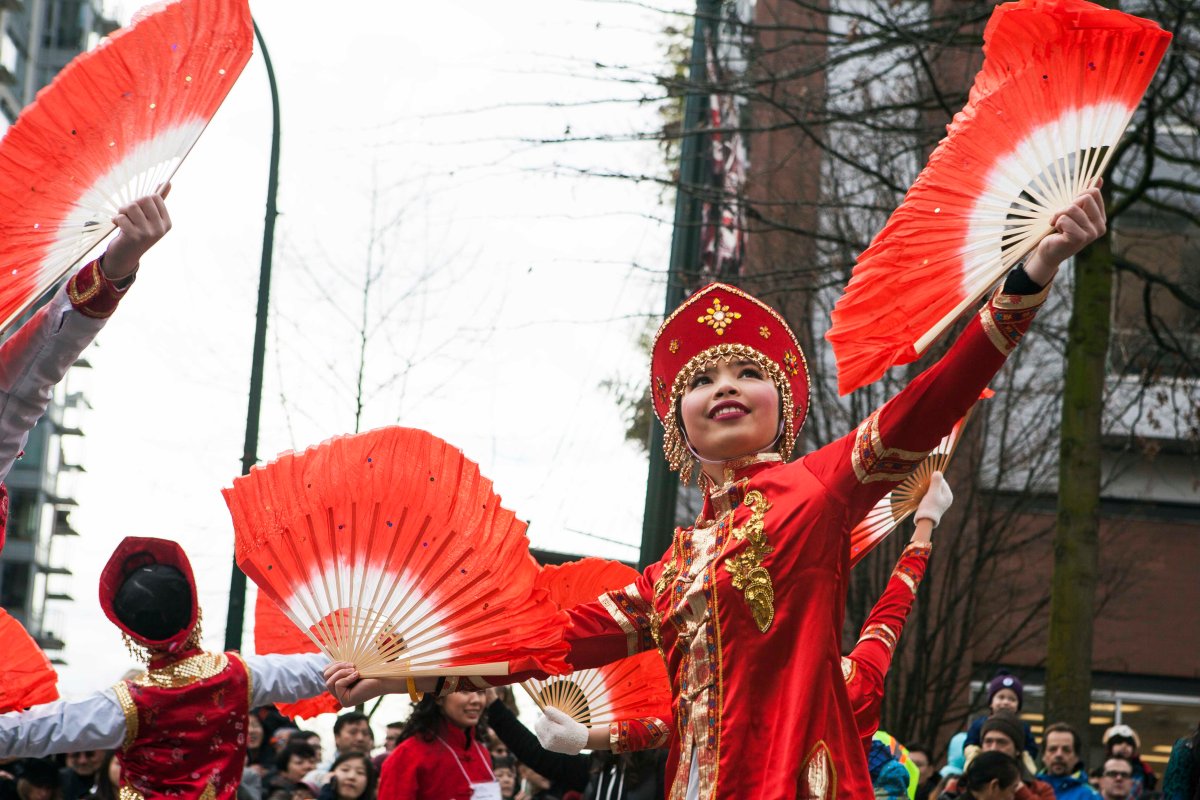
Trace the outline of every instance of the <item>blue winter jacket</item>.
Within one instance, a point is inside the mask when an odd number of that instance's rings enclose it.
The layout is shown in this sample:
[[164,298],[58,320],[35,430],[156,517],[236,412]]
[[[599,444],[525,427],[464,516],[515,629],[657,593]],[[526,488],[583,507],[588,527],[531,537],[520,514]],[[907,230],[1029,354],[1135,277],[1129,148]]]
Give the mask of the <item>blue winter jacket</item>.
[[1062,776],[1054,776],[1044,772],[1039,772],[1037,777],[1051,785],[1053,789],[1057,800],[1100,800],[1100,796],[1089,784],[1085,770],[1079,769],[1076,773]]

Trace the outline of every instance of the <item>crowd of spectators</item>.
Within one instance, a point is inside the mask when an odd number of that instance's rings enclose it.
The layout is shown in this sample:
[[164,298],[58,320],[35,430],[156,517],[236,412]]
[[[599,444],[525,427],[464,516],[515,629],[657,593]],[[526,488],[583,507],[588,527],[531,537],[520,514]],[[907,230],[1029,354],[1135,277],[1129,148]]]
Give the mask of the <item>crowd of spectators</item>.
[[[534,733],[520,721],[510,690],[494,689],[483,692],[457,692],[440,699],[429,696],[416,705],[408,721],[388,723],[382,747],[377,750],[368,716],[354,710],[341,714],[334,724],[333,751],[325,753],[319,734],[299,729],[269,706],[252,710],[246,729],[247,761],[238,800],[444,800],[463,784],[488,790],[476,796],[516,800],[650,800],[663,797],[665,752],[563,755],[543,749]],[[1024,699],[1021,682],[1004,672],[988,683],[987,712],[950,739],[942,760],[939,749],[915,742],[906,746],[882,731],[865,744],[877,799],[892,800],[1200,800],[1200,726],[1176,742],[1162,778],[1141,758],[1139,734],[1128,725],[1113,725],[1103,735],[1103,762],[1084,766],[1079,733],[1063,723],[1047,724],[1039,739],[1020,714]],[[121,769],[113,751],[96,750],[71,753],[57,760],[31,759],[0,767],[0,800],[117,800]]]

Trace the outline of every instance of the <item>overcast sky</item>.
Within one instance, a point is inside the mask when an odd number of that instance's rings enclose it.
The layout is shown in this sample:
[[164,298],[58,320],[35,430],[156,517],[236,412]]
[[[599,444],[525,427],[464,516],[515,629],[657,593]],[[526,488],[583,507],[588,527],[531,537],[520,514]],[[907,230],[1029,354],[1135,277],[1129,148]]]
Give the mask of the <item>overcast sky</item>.
[[[664,70],[666,17],[629,4],[572,0],[314,3],[255,0],[253,10],[270,47],[282,97],[282,166],[260,459],[353,430],[361,289],[374,227],[376,264],[387,264],[369,301],[368,392],[362,428],[396,423],[426,429],[462,448],[493,479],[507,506],[529,521],[533,546],[635,559],[644,497],[645,459],[624,440],[620,412],[600,381],[641,376],[649,367],[635,345],[649,315],[661,313],[671,199],[656,185],[576,176],[576,168],[663,173],[662,156],[652,142],[530,146],[524,138],[646,131],[658,120],[654,104],[577,105],[584,100],[640,96],[646,87],[613,82],[603,64],[623,64],[650,75]],[[75,572],[68,589],[77,602],[52,604],[48,621],[67,643],[60,689],[70,698],[114,683],[132,663],[94,601],[99,569],[124,535],[170,536],[185,545],[198,575],[208,648],[222,647],[233,531],[219,490],[238,474],[244,433],[270,137],[269,91],[257,53],[178,176],[169,202],[176,228],[144,261],[136,286],[86,356],[96,369],[73,378],[90,400],[75,458],[88,469],[72,487],[80,506],[71,519],[82,536],[57,556]],[[126,2],[117,14],[126,20],[137,6]]]

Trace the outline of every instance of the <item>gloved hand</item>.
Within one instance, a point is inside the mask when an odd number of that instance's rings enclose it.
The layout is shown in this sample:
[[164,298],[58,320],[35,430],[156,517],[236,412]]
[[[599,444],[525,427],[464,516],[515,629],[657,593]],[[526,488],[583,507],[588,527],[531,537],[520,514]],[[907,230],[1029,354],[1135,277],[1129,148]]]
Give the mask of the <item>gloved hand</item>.
[[943,514],[951,505],[953,501],[953,495],[941,472],[934,472],[931,477],[929,488],[919,504],[914,516],[914,521],[925,519],[931,520],[934,527],[938,525]]
[[546,749],[558,753],[572,755],[580,753],[588,743],[588,728],[553,706],[545,706],[543,715],[539,715],[534,725],[535,732],[541,745]]

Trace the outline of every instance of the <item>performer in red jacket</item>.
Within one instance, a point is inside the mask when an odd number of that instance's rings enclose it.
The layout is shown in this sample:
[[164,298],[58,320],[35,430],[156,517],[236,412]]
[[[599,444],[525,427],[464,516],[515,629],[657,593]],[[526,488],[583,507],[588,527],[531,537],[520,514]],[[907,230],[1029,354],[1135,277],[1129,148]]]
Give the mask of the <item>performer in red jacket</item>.
[[[860,735],[866,744],[879,728],[884,685],[894,652],[927,566],[932,532],[954,498],[941,472],[934,472],[928,490],[915,513],[916,531],[897,563],[881,596],[864,622],[857,645],[841,661],[841,670]],[[589,728],[549,705],[534,725],[538,738],[544,748],[558,753],[575,754],[585,749],[614,751],[618,753],[658,748],[667,745],[671,732],[670,722],[652,717],[613,721],[609,726]]]
[[[671,800],[725,798],[864,798],[872,793],[864,752],[841,669],[840,637],[849,572],[848,534],[882,496],[906,477],[975,401],[1029,327],[1061,262],[1102,234],[1106,223],[1099,190],[1088,190],[1053,219],[1057,231],[1043,240],[1026,266],[1015,269],[943,357],[845,437],[787,464],[808,405],[808,368],[795,336],[776,312],[735,287],[713,284],[690,296],[660,327],[653,349],[651,383],[655,411],[665,428],[667,459],[686,476],[699,464],[705,493],[704,507],[694,527],[676,529],[672,549],[632,584],[570,611],[568,662],[577,669],[597,666],[654,647],[664,654],[675,697],[674,725],[667,771]],[[344,704],[404,688],[406,680],[360,679],[352,664],[336,663],[326,670],[327,685]],[[455,689],[458,681],[449,678],[441,689]]]

